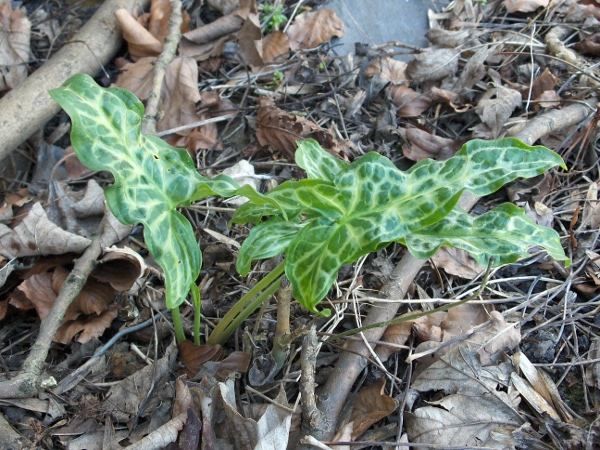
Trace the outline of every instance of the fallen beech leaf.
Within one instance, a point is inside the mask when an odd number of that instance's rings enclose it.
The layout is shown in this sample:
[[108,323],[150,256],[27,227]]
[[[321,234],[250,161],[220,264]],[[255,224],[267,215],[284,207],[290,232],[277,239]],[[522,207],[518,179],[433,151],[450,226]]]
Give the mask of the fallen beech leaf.
[[190,379],[194,378],[196,374],[200,371],[205,363],[209,361],[217,361],[222,358],[223,350],[220,345],[197,345],[187,340],[179,343],[180,359],[184,366],[184,370]]
[[345,28],[344,24],[335,13],[334,11],[326,7],[315,11],[305,12],[296,17],[292,25],[288,28],[287,32],[292,50],[305,49],[310,49],[330,40],[332,37],[343,37],[345,33]]
[[[163,43],[165,38],[169,33],[169,20],[172,14],[171,4],[170,0],[152,0],[148,26],[148,30],[159,42]],[[182,15],[181,34],[186,33],[189,29],[190,18],[184,8],[182,11]]]
[[445,47],[450,47],[455,48],[460,46],[470,39],[471,39],[471,34],[469,30],[458,30],[454,31],[441,28],[431,28],[426,33],[426,38],[434,45]]
[[260,145],[264,146],[268,146],[271,151],[279,151],[292,160],[297,146],[295,141],[311,138],[317,140],[322,147],[331,153],[335,154],[339,154],[341,150],[337,141],[329,131],[324,130],[314,123],[301,117],[291,114],[276,107],[273,100],[267,97],[261,97],[258,102],[259,106],[256,119],[256,137]]
[[442,268],[448,273],[465,279],[473,279],[486,269],[479,265],[469,253],[463,250],[452,247],[442,247],[431,259],[437,267]]
[[417,83],[440,80],[449,76],[453,76],[457,71],[460,52],[455,49],[438,48],[415,55],[414,59],[408,63],[406,73],[410,80]]
[[457,112],[465,112],[472,106],[468,104],[460,107],[461,102],[460,97],[457,93],[450,91],[438,88],[434,86],[431,89],[428,94],[428,97],[434,102],[440,102],[445,104],[451,107]]
[[62,229],[49,220],[41,204],[36,202],[23,221],[12,230],[0,223],[0,254],[8,259],[15,257],[46,255],[58,255],[69,252],[80,253],[84,251],[90,243],[89,239],[68,232]]
[[[48,314],[53,305],[57,295],[52,286],[52,273],[46,272],[40,274],[36,274],[23,281],[16,289],[24,294],[19,296],[18,292],[14,292],[11,296],[10,300],[10,304],[22,310],[27,310],[35,308],[39,317],[43,320]],[[64,315],[72,318],[77,316],[69,315],[70,312]]]
[[418,128],[413,127],[406,129],[405,138],[410,145],[403,146],[403,154],[408,158],[417,162],[427,158],[431,158],[437,160],[445,160],[451,157],[460,150],[461,146],[460,142],[445,138],[433,135],[425,131]]
[[153,56],[158,56],[162,50],[162,43],[137,21],[131,15],[126,9],[120,9],[115,12],[115,16],[123,32],[123,38],[127,41],[129,53],[134,61],[144,57]]
[[249,354],[243,351],[234,351],[227,356],[223,361],[219,362],[214,373],[215,380],[224,381],[233,373],[243,373],[247,372],[250,362],[250,358]]
[[393,58],[387,56],[378,58],[365,70],[365,76],[368,77],[379,76],[380,79],[384,81],[388,81],[395,85],[407,83],[408,81],[406,74],[407,63],[393,59]]
[[386,88],[390,93],[391,100],[398,109],[396,114],[401,117],[413,117],[419,115],[429,108],[432,102],[428,96],[417,92],[405,85],[391,85]]
[[58,330],[53,339],[54,342],[65,344],[69,344],[78,333],[82,333],[76,338],[77,342],[84,344],[92,340],[101,336],[107,328],[109,328],[118,315],[120,306],[115,304],[110,306],[99,315],[94,314],[81,316],[72,321],[65,321]]
[[0,92],[14,88],[20,84],[27,76],[27,67],[30,57],[30,45],[31,23],[25,16],[24,18],[19,10],[13,10],[10,2],[0,2]]
[[31,201],[32,197],[27,188],[12,193],[8,193],[4,196],[4,200],[0,206],[0,222],[8,222],[12,219],[14,214],[13,207],[17,208]]
[[262,58],[265,63],[272,63],[285,61],[289,58],[290,50],[290,44],[288,36],[284,33],[278,30],[276,30],[264,37],[262,43]]
[[483,95],[476,108],[477,113],[485,124],[489,126],[493,134],[493,138],[498,138],[506,121],[517,107],[521,106],[522,99],[521,94],[517,91],[503,86],[499,86],[489,90]]
[[576,50],[582,54],[592,56],[600,56],[600,33],[595,33],[590,36],[585,38],[580,42],[573,46]]
[[384,393],[386,380],[385,377],[381,377],[376,382],[369,386],[361,388],[357,394],[353,402],[353,408],[350,420],[353,424],[352,437],[354,441],[375,423],[395,411],[398,406],[398,402],[393,398],[388,396]]
[[509,13],[521,12],[525,13],[534,11],[541,7],[546,7],[550,4],[550,0],[504,0],[504,4],[506,8]]
[[538,100],[540,107],[544,108],[555,107],[559,105],[562,101],[562,99],[558,93],[553,90],[549,90],[543,92],[537,100]]
[[[70,306],[68,311],[74,316],[81,314],[88,315],[95,314],[97,315],[102,313],[114,299],[114,291],[116,290],[109,285],[89,278],[81,291],[73,301]],[[60,291],[70,272],[62,266],[57,266],[54,271],[52,277],[52,285],[57,296]]]
[[241,29],[245,19],[235,14],[231,14],[220,18],[210,23],[183,34],[181,41],[180,50],[182,55],[191,57],[198,61],[204,61],[209,58],[222,55],[225,42],[230,39],[233,39],[233,33]]

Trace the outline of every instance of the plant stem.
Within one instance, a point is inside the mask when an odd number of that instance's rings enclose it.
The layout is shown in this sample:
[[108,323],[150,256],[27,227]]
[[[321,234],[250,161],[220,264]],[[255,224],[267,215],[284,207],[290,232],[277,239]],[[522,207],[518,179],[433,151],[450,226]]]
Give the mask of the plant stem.
[[271,285],[251,302],[240,314],[236,316],[218,338],[217,344],[224,344],[226,341],[235,331],[254,311],[260,307],[260,305],[272,295],[276,293],[280,286],[281,282],[281,277]]
[[[222,338],[231,323],[242,313],[247,306],[260,292],[278,280],[283,274],[285,270],[285,261],[284,261],[278,265],[249,291],[244,295],[240,299],[222,319],[213,331],[207,340],[207,345],[215,345],[225,341],[228,337]],[[242,320],[242,321],[252,313],[252,310]],[[264,300],[263,295],[259,296]]]
[[176,335],[177,342],[180,343],[186,340],[184,332],[180,314],[179,307],[171,309],[172,316],[172,320]]
[[201,345],[200,338],[201,313],[201,302],[200,291],[197,285],[193,282],[191,290],[193,299],[194,307],[194,328],[193,332],[194,334],[193,338],[196,345]]

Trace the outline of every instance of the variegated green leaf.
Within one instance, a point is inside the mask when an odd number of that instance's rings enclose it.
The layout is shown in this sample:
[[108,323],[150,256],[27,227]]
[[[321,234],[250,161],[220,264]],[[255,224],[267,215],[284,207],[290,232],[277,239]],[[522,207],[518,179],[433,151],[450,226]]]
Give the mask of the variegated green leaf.
[[306,171],[309,179],[321,179],[327,181],[333,182],[337,174],[348,167],[349,163],[333,156],[322,149],[318,142],[313,139],[306,140],[297,142],[298,147],[295,153],[295,160],[297,165]]
[[528,255],[528,249],[532,246],[539,246],[545,248],[549,255],[556,260],[568,260],[561,245],[559,235],[551,228],[539,226],[525,214],[524,210],[510,203],[505,203],[478,217],[471,216],[458,207],[440,221],[416,231],[405,238],[404,242],[413,256],[425,259],[430,257],[442,246],[451,246],[468,251],[482,267],[488,265],[490,258],[494,257],[494,266],[510,263]]
[[[318,218],[306,226],[290,244],[286,257],[286,273],[294,288],[295,297],[307,308],[313,310],[330,288],[340,267],[391,242],[400,240],[422,228],[438,222],[453,210],[461,194],[467,190],[479,195],[487,195],[499,189],[502,185],[519,177],[535,176],[556,165],[565,165],[560,157],[544,147],[530,147],[515,139],[507,139],[500,141],[471,141],[452,158],[443,162],[424,160],[405,172],[398,170],[389,159],[375,153],[369,153],[349,166],[338,171],[332,183],[326,181],[306,180],[299,182],[287,182],[265,196],[272,198],[287,211],[297,211],[311,218]],[[243,218],[256,218],[275,213],[264,208],[248,205]],[[318,174],[318,169],[311,169],[312,174]],[[311,145],[311,152],[316,153],[315,147]],[[305,152],[302,157],[307,158],[309,153]]]
[[[238,191],[239,185],[232,179],[223,175],[211,180],[201,176],[196,170],[193,162],[186,150],[172,147],[157,137],[141,135],[141,123],[144,111],[142,103],[130,92],[117,88],[104,89],[97,85],[90,76],[79,74],[66,81],[63,86],[50,92],[53,98],[62,106],[72,119],[71,141],[76,154],[85,165],[93,170],[104,170],[112,172],[116,183],[106,189],[106,199],[111,210],[120,221],[126,224],[143,223],[146,243],[157,263],[164,269],[166,281],[166,302],[169,309],[177,306],[183,301],[201,268],[201,254],[191,225],[176,209],[208,195],[232,196]],[[262,201],[259,193],[253,200],[257,202]]]
[[256,225],[245,240],[239,252],[237,262],[237,270],[240,275],[245,276],[249,273],[252,261],[259,259],[264,259],[273,257],[284,253],[292,240],[306,224],[307,222],[278,220],[275,219]]

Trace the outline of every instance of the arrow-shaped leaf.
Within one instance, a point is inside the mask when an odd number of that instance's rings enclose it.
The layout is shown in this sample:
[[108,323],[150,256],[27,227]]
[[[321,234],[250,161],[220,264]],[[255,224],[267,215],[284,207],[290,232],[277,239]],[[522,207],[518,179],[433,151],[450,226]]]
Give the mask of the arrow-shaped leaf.
[[[169,309],[178,306],[185,298],[192,283],[197,279],[201,266],[201,253],[191,225],[176,209],[208,195],[234,196],[240,188],[235,181],[225,176],[209,179],[203,177],[196,171],[193,161],[186,150],[172,147],[157,137],[141,135],[141,123],[144,111],[143,105],[131,92],[118,88],[102,89],[88,75],[78,74],[66,81],[62,87],[50,91],[50,95],[62,106],[72,119],[71,142],[78,157],[89,168],[99,171],[103,170],[110,171],[115,178],[115,183],[106,189],[106,199],[111,210],[120,221],[126,224],[143,223],[145,240],[149,250],[166,274],[166,302]],[[272,201],[262,199],[259,193],[252,198],[256,202]]]

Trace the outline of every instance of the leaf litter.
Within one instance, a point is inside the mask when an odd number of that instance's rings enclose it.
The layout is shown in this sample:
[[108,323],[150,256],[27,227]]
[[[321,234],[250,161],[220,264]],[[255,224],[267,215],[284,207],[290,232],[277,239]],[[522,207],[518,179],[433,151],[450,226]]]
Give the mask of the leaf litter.
[[[477,293],[485,270],[464,252],[443,248],[418,274],[398,316],[410,319],[387,327],[381,341],[372,344],[373,356],[335,436],[322,440],[332,447],[359,440],[368,448],[397,443],[463,447],[526,448],[595,448],[599,441],[600,376],[597,293],[599,288],[597,126],[593,93],[600,80],[596,70],[598,5],[589,1],[458,1],[429,14],[428,48],[413,48],[409,62],[396,60],[393,45],[365,48],[354,55],[336,57],[329,44],[349,26],[316,2],[281,2],[288,22],[270,32],[255,0],[210,0],[205,6],[186,1],[179,54],[168,67],[162,89],[160,131],[169,143],[188,149],[202,174],[211,176],[230,169],[264,192],[303,173],[292,163],[298,139],[314,138],[333,155],[349,161],[375,150],[405,169],[423,158],[448,159],[469,139],[518,135],[546,112],[566,112],[571,104],[590,102],[589,120],[572,122],[563,116],[534,137],[563,155],[571,171],[553,172],[529,184],[517,183],[479,202],[473,213],[477,216],[509,198],[539,223],[555,227],[572,254],[573,268],[568,270],[532,248],[530,258],[491,272],[485,289],[468,303],[442,312],[414,317]],[[6,274],[0,308],[4,378],[17,375],[40,319],[46,317],[73,265],[102,219],[108,220],[105,255],[65,317],[45,366],[48,376],[61,381],[66,367],[77,368],[112,337],[145,322],[153,326],[134,332],[94,360],[93,371],[61,393],[62,398],[40,396],[11,405],[0,398],[0,419],[5,418],[13,441],[19,435],[25,448],[199,448],[292,448],[303,439],[310,419],[300,412],[299,388],[303,388],[299,339],[287,351],[283,368],[264,367],[275,383],[253,387],[247,368],[257,356],[272,362],[277,317],[275,302],[269,302],[224,346],[199,346],[187,341],[177,349],[167,321],[155,314],[164,308],[164,277],[145,249],[140,227],[121,227],[106,209],[102,189],[111,179],[79,167],[68,151],[45,150],[31,189],[19,181],[5,182],[0,220],[0,253]],[[232,271],[237,249],[250,230],[239,226],[227,227],[233,205],[212,198],[186,210],[197,231],[204,229],[201,246],[223,246],[199,277],[205,327],[212,327],[269,266],[269,261],[257,266],[247,281]],[[315,322],[324,337],[356,326],[385,281],[384,261],[395,265],[404,251],[392,246],[343,271],[328,298],[339,321],[326,323],[292,305],[290,330]],[[117,13],[128,47],[113,64],[116,83],[146,100],[151,89],[154,66],[168,32],[171,2],[155,0],[147,14]],[[26,77],[30,55],[45,51],[40,36],[29,39],[28,13],[36,20],[48,13],[10,7],[0,2],[2,90],[12,89]],[[316,365],[317,384],[323,385],[343,349],[323,344]],[[72,20],[78,9],[53,16],[43,36],[59,36],[56,21]],[[68,146],[67,138],[53,143]],[[191,308],[182,309],[186,321]]]

